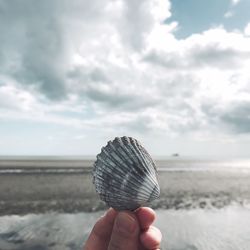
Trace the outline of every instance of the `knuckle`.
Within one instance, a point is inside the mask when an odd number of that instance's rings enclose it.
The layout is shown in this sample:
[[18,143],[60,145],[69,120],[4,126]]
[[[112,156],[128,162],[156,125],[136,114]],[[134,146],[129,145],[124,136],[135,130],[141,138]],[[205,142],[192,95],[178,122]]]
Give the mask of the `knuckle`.
[[128,242],[130,242],[130,238],[132,238],[127,234],[129,233],[122,232],[118,230],[120,229],[115,229],[113,232],[113,234],[110,241],[108,250],[123,250],[128,249],[127,246]]
[[119,229],[121,228],[114,227],[113,229],[113,233],[118,237],[123,239],[123,241],[127,240],[133,237],[133,236],[134,235],[129,232],[125,230]]

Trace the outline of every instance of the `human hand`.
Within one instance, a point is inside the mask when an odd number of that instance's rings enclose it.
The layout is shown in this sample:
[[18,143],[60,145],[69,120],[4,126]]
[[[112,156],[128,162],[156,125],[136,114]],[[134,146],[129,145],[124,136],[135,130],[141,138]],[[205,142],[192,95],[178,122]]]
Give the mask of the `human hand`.
[[106,214],[99,219],[94,226],[84,247],[84,250],[159,250],[162,236],[160,230],[153,226],[152,225],[155,219],[155,213],[152,209],[145,207],[141,207],[133,213],[128,211],[118,212],[111,208],[106,212]]

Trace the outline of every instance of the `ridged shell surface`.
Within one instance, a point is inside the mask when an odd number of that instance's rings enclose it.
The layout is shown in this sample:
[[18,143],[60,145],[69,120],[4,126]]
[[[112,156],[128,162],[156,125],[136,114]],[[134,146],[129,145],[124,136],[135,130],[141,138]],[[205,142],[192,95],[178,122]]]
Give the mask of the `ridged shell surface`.
[[113,141],[109,141],[107,145],[101,149],[101,153],[97,155],[97,159],[94,164],[93,177],[93,182],[95,185],[96,191],[100,196],[101,200],[105,201],[110,206],[117,210],[134,210],[148,202],[149,202],[159,197],[160,191],[159,185],[157,179],[157,173],[155,164],[149,154],[141,144],[135,138],[123,136],[125,137],[116,137]]

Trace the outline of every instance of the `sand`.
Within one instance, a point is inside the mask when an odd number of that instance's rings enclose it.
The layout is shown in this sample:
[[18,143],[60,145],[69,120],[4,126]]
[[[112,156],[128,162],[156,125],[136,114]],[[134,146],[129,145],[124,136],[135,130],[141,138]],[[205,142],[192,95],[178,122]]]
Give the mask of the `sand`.
[[[73,212],[84,212],[97,211],[106,208],[105,204],[101,202],[95,192],[90,171],[83,173],[79,173],[55,174],[51,173],[43,174],[28,173],[20,174],[8,174],[0,175],[0,215],[11,214],[42,213],[50,211],[75,213]],[[161,195],[160,199],[150,204],[153,208],[158,208],[167,209],[171,208],[180,209],[207,208],[212,207],[221,208],[234,202],[241,204],[249,203],[250,197],[250,172],[240,171],[161,171],[159,174],[159,181],[161,189]]]

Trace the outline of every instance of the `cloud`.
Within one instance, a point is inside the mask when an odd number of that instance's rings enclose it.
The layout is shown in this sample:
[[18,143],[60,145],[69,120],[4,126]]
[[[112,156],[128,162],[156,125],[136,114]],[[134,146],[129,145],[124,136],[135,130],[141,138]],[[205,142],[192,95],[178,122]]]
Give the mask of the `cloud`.
[[[147,62],[165,67],[169,69],[195,69],[205,67],[227,69],[244,66],[245,61],[250,59],[250,49],[247,45],[244,36],[236,33],[226,33],[224,29],[219,28],[217,29],[212,29],[201,35],[195,35],[181,41],[176,41],[176,50],[168,52],[155,49],[148,51],[145,55],[144,60]],[[223,39],[229,39],[237,43],[228,43]],[[242,44],[242,46],[238,45]]]
[[231,4],[234,6],[239,4],[240,0],[231,0]]
[[247,36],[250,36],[250,23],[248,23],[245,28],[244,30],[244,34]]
[[117,134],[133,134],[152,137],[156,134],[160,138],[200,134],[213,135],[215,130],[222,135],[243,132],[249,134],[247,108],[250,98],[246,93],[250,90],[249,72],[250,60],[250,40],[247,26],[244,33],[239,31],[228,32],[223,26],[215,27],[182,39],[176,39],[175,32],[178,28],[178,20],[173,22],[168,19],[171,15],[171,6],[169,1],[125,1],[121,0],[107,1],[51,1],[47,0],[40,2],[29,0],[24,3],[16,0],[1,2],[0,32],[5,35],[0,37],[0,119],[37,121],[43,124],[55,124],[77,131],[76,135],[94,134],[98,137]]
[[34,97],[28,92],[20,91],[14,87],[12,86],[0,86],[0,109],[3,110],[15,110],[20,112],[21,111],[27,111],[31,108],[29,107],[34,104]]
[[[99,2],[93,0],[90,4],[85,1],[75,1],[65,8],[66,1],[47,1],[39,2],[30,0],[22,4],[18,1],[6,2],[1,5],[1,17],[0,32],[5,35],[1,37],[0,45],[1,47],[1,73],[10,75],[19,82],[28,88],[34,88],[41,92],[47,97],[52,100],[58,100],[67,98],[67,95],[70,90],[68,84],[66,76],[72,65],[72,56],[77,50],[85,54],[84,49],[92,51],[92,43],[96,43],[96,37],[102,32],[108,36],[112,32],[113,26],[109,24],[110,18],[108,17],[109,11],[105,11],[108,1]],[[93,56],[98,58],[98,54]],[[83,45],[87,48],[82,49]],[[100,39],[106,39],[106,37]]]
[[106,68],[91,68],[79,67],[74,69],[69,75],[70,79],[76,84],[81,99],[86,99],[99,105],[101,110],[104,108],[112,110],[117,110],[135,112],[141,109],[153,106],[157,104],[157,97],[150,96],[150,86],[143,86],[143,80],[148,81],[147,79],[134,69],[122,69],[114,65],[106,65]]
[[225,18],[230,18],[234,16],[234,13],[231,11],[227,11],[224,15]]
[[194,47],[190,52],[189,56],[194,59],[190,64],[196,66],[205,66],[221,68],[233,68],[241,66],[242,61],[244,64],[244,59],[249,59],[250,57],[250,50],[248,51],[241,51],[236,48],[223,48],[222,46],[215,43],[216,44],[210,44],[205,47],[199,46]]
[[35,1],[28,1],[24,4],[17,1],[12,2],[5,2],[1,7],[1,19],[0,32],[6,35],[1,38],[1,49],[4,55],[4,59],[1,64],[2,72],[6,74],[10,75],[21,83],[28,86],[31,85],[44,93],[50,98],[58,99],[66,95],[65,83],[63,77],[62,66],[60,62],[64,59],[62,54],[64,44],[57,17],[53,11],[56,7],[56,2],[45,1],[42,4]]
[[152,51],[147,54],[144,58],[146,62],[150,62],[153,64],[157,64],[161,66],[165,67],[169,69],[173,69],[184,68],[182,69],[208,67],[215,68],[228,69],[232,68],[239,67],[244,63],[244,59],[250,59],[250,52],[245,52],[237,51],[237,49],[231,48],[219,48],[217,44],[211,45],[204,47],[198,45],[185,52],[185,54],[171,53],[166,53],[166,54],[156,51]]
[[248,101],[236,103],[232,103],[220,116],[221,121],[227,124],[234,132],[239,133],[250,133],[250,100]]
[[145,38],[148,33],[154,28],[155,23],[159,23],[164,21],[165,19],[170,17],[170,1],[157,1],[159,0],[150,1],[140,0],[136,1],[130,0],[128,1],[123,1],[124,5],[123,10],[122,17],[117,26],[124,31],[120,34],[123,39],[124,44],[129,44],[133,48],[137,50],[143,49],[145,45]]
[[[18,1],[3,3],[1,7],[1,17],[0,32],[6,35],[1,37],[1,55],[1,73],[10,75],[28,88],[34,88],[41,92],[50,99],[60,100],[66,98],[71,89],[67,80],[68,72],[74,68],[73,56],[77,55],[81,57],[86,64],[105,64],[108,58],[113,59],[120,57],[124,57],[123,53],[133,53],[133,50],[140,51],[144,46],[145,35],[150,32],[153,27],[155,20],[161,19],[170,15],[167,2],[163,4],[159,1],[155,1],[153,7],[151,1],[108,1],[93,1],[86,5],[86,1],[73,1],[67,8],[65,7],[66,1],[44,1],[42,3],[30,0],[22,4]],[[161,8],[157,8],[158,2]]]
[[250,111],[250,98],[249,100],[243,101],[237,100],[233,102],[232,102],[226,106],[218,105],[219,104],[213,106],[209,105],[204,105],[202,108],[204,112],[208,115],[208,119],[217,126],[221,126],[230,133],[242,134],[246,134],[250,132],[250,115],[249,117]]

